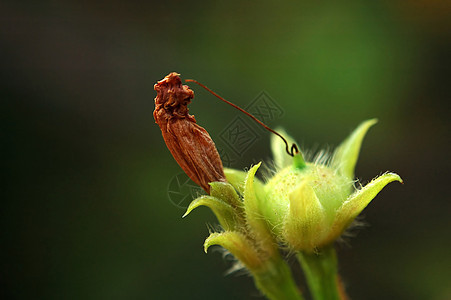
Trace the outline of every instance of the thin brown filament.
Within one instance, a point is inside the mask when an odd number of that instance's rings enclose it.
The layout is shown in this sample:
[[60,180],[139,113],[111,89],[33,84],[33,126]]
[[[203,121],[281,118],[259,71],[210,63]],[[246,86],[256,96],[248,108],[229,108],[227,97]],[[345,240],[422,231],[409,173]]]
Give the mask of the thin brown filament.
[[291,149],[286,139],[280,134],[274,130],[270,128],[251,114],[238,106],[232,103],[220,96],[216,93],[203,84],[195,80],[191,79],[187,79],[184,81],[188,82],[192,82],[197,84],[202,87],[215,96],[224,102],[228,104],[242,112],[253,119],[255,121],[267,130],[280,137],[284,142],[286,146],[286,151],[291,157],[300,152],[299,151],[297,146],[294,142],[291,147]]

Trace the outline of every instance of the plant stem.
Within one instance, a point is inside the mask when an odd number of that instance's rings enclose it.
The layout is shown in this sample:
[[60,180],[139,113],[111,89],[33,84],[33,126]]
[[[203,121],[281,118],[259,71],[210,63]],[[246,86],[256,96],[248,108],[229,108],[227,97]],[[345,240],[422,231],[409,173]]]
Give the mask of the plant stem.
[[344,294],[340,292],[337,268],[337,259],[335,250],[333,246],[331,246],[321,249],[319,253],[311,253],[299,252],[297,256],[306,276],[306,280],[313,298],[316,300],[337,300],[344,299]]
[[256,287],[269,299],[274,300],[304,300],[292,277],[291,271],[286,262],[280,257],[269,259],[265,264],[263,268],[259,270],[255,270],[251,273],[253,274]]

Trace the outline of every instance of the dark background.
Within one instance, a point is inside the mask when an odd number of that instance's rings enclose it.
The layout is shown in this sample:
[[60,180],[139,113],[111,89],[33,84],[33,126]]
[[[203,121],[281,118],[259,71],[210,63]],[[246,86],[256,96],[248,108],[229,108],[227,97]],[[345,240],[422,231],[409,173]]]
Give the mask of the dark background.
[[[282,126],[306,148],[334,147],[363,120],[377,116],[379,123],[368,133],[355,174],[365,182],[387,170],[398,172],[406,184],[392,184],[382,191],[364,212],[367,227],[345,245],[339,246],[340,270],[352,299],[451,299],[449,160],[449,27],[449,3],[445,1],[315,1],[211,1],[207,3],[187,1],[3,1],[0,5],[0,53],[1,73],[3,194],[0,212],[1,226],[1,293],[11,299],[259,299],[249,276],[223,275],[230,265],[214,250],[205,255],[201,246],[208,233],[207,224],[216,224],[212,213],[205,208],[198,209],[185,219],[180,219],[184,211],[168,199],[169,182],[182,171],[171,156],[153,119],[153,84],[172,71],[180,72],[183,78],[195,78],[244,108],[264,90],[283,111],[281,116],[268,122],[271,126]],[[239,113],[194,85],[196,96],[190,108],[200,124],[208,130],[219,147],[227,150],[219,136]],[[249,148],[232,159],[231,166],[241,170],[260,160],[270,163],[269,134],[254,128],[260,137]]]

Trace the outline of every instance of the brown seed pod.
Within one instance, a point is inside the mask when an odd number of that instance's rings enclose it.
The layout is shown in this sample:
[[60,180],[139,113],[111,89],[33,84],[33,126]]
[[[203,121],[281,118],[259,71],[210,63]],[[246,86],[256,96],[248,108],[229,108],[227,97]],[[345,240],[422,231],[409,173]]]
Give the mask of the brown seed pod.
[[210,190],[209,182],[222,181],[226,181],[221,160],[214,143],[206,130],[197,124],[194,116],[189,115],[187,106],[191,101],[194,96],[194,92],[186,85],[182,85],[179,74],[173,72],[153,86],[158,95],[155,99],[154,119],[161,129],[164,140],[168,148],[179,165],[191,179],[208,193]]

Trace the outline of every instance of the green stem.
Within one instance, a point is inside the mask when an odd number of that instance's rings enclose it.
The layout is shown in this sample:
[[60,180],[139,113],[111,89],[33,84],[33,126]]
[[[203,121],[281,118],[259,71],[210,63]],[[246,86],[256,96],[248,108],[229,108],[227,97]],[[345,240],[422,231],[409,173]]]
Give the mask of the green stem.
[[277,257],[267,261],[262,269],[253,271],[252,274],[254,277],[255,285],[268,299],[275,300],[304,300],[292,277],[291,271],[286,262],[281,257]]
[[329,246],[331,247],[323,248],[318,254],[312,253],[299,252],[297,256],[306,276],[306,280],[313,298],[316,300],[337,300],[341,299],[338,283],[337,262],[336,252],[333,246]]

